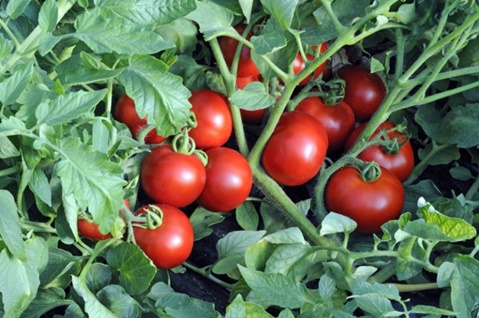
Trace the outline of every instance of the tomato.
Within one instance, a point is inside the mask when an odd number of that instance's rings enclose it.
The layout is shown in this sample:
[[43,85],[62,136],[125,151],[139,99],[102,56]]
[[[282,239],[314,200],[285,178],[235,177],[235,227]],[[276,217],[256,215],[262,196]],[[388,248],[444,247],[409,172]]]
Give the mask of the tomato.
[[[118,100],[114,109],[113,116],[116,120],[120,122],[125,124],[129,129],[133,137],[137,138],[139,131],[147,125],[147,121],[146,117],[141,119],[136,111],[134,100],[129,97],[124,93]],[[151,129],[146,135],[144,139],[146,144],[157,144],[163,142],[166,138],[157,134],[155,129]]]
[[364,234],[378,232],[383,224],[399,217],[404,203],[404,189],[399,179],[393,174],[386,169],[381,168],[381,173],[379,178],[373,181],[366,181],[361,177],[361,173],[354,167],[345,166],[334,173],[328,181],[325,190],[324,198],[326,207],[331,211],[347,216],[357,222],[357,227],[356,232]]
[[328,146],[328,137],[326,131],[319,122],[312,116],[304,112],[292,111],[283,114],[278,123],[273,133],[264,148],[261,157],[261,163],[268,174],[276,181],[281,184],[288,186],[297,186],[305,183],[315,176],[319,171],[325,158]]
[[[298,53],[293,61],[293,74],[297,74],[303,70],[306,66],[306,64],[302,57],[300,53]],[[316,69],[312,74],[314,74],[314,79],[318,78],[322,73],[325,68],[327,63],[325,62],[316,68]],[[304,85],[308,82],[311,77],[311,74],[310,74],[298,84],[301,85],[299,86]],[[327,48],[327,45],[323,43],[320,47],[320,52],[321,54],[325,52]],[[306,58],[310,61],[314,60],[314,55],[308,54],[306,54]],[[317,49],[316,45],[313,49]]]
[[206,89],[193,91],[189,100],[192,105],[191,111],[195,114],[197,122],[197,126],[189,131],[189,136],[192,137],[196,144],[196,147],[200,149],[206,149],[223,146],[231,136],[233,129],[233,125],[232,118],[228,103],[225,97],[214,91]]
[[[79,217],[77,221],[77,223],[78,233],[83,237],[93,240],[104,240],[112,237],[111,233],[104,234],[100,232],[100,231],[98,226],[99,225],[91,220],[84,219],[86,218]],[[130,208],[129,201],[125,199],[124,202],[125,206],[129,209]],[[123,210],[120,210],[121,213],[123,213]]]
[[[238,64],[237,75],[239,77],[258,76],[260,73],[251,56],[250,48],[244,45],[243,44],[241,51]],[[231,68],[238,45],[238,41],[230,37],[220,37],[219,42],[220,48],[223,54],[223,56],[228,66]],[[246,27],[243,23],[235,26],[236,31],[241,35],[242,35]],[[249,32],[245,38],[249,40],[253,34],[252,32]]]
[[[404,181],[410,176],[415,164],[414,152],[411,144],[406,135],[397,131],[392,131],[387,134],[387,137],[392,140],[397,138],[398,145],[397,145],[391,149],[378,144],[370,146],[361,152],[357,157],[364,161],[370,162],[374,161],[394,174],[402,181]],[[368,123],[367,121],[355,128],[347,140],[345,146],[345,151],[348,151]],[[391,122],[386,121],[379,126],[371,137],[372,138],[382,130],[391,130],[395,125]]]
[[370,119],[382,102],[386,94],[386,88],[384,82],[378,74],[372,73],[366,68],[353,65],[347,65],[338,70],[338,76],[345,81],[345,93],[344,100],[352,109],[355,115],[356,120],[363,121]]
[[141,167],[140,179],[142,188],[147,195],[157,203],[162,203],[171,205],[177,207],[185,206],[195,201],[201,193],[204,187],[206,179],[206,173],[205,168],[201,160],[196,156],[173,151],[170,144],[156,147],[144,157]]
[[312,96],[313,97],[308,97],[300,102],[294,110],[306,112],[316,118],[322,125],[328,136],[328,153],[336,153],[343,150],[344,144],[346,140],[354,128],[355,122],[354,114],[351,108],[343,101],[335,105],[326,105],[320,97]]
[[[240,109],[240,111],[242,119],[245,123],[254,124],[261,124],[263,120],[266,109],[250,110]],[[247,77],[237,77],[236,82],[237,87],[238,89],[242,89],[248,84],[255,81],[260,81],[259,76],[251,76]]]
[[161,225],[153,229],[144,228],[137,226],[133,226],[133,232],[136,243],[139,247],[152,261],[158,268],[165,269],[173,268],[180,265],[187,260],[193,248],[194,240],[194,233],[192,225],[189,219],[184,212],[177,208],[166,204],[157,204],[153,205],[145,205],[139,208],[135,213],[137,215],[145,214],[149,210],[155,211],[149,206],[155,206],[162,210],[162,220]]
[[251,169],[247,161],[241,153],[233,149],[225,147],[218,147],[206,151],[208,158],[208,163],[206,167],[206,183],[203,191],[197,201],[202,206],[208,210],[216,212],[226,212],[235,208],[244,202],[250,193],[253,181]]

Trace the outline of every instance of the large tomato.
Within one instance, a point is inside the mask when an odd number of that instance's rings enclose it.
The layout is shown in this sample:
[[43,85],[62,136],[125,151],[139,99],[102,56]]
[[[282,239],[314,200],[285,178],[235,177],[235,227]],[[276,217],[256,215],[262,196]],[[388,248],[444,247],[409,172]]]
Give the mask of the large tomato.
[[163,203],[178,207],[185,206],[195,201],[203,190],[206,179],[206,173],[205,168],[201,160],[196,156],[192,154],[185,154],[173,151],[170,144],[156,147],[149,153],[145,157],[142,163],[140,179],[142,188],[149,197],[157,203]]
[[354,128],[355,122],[354,114],[351,108],[343,101],[333,105],[326,105],[320,97],[313,96],[311,97],[307,97],[298,104],[295,110],[305,112],[315,117],[321,123],[327,134],[329,143],[328,148],[328,153],[336,153],[343,150],[344,144],[346,140]]
[[[118,100],[115,106],[113,113],[114,118],[118,121],[125,124],[129,129],[133,137],[137,138],[139,131],[147,125],[147,121],[146,117],[141,119],[136,111],[134,100],[129,97],[124,93]],[[146,144],[155,144],[163,142],[167,138],[157,134],[155,129],[151,129],[145,136],[144,140]]]
[[372,73],[366,68],[353,65],[347,65],[338,70],[337,75],[345,81],[345,93],[344,100],[352,109],[355,115],[356,120],[363,121],[370,119],[382,102],[386,94],[386,88],[384,82],[378,74]]
[[164,204],[156,204],[154,205],[146,205],[139,208],[135,213],[137,215],[145,214],[149,210],[155,213],[151,206],[159,208],[162,212],[161,225],[153,229],[150,229],[137,226],[133,226],[133,232],[136,243],[140,248],[152,261],[158,268],[167,269],[173,268],[180,265],[187,260],[193,248],[194,240],[194,233],[192,225],[188,217],[182,211],[175,207]]
[[[258,76],[260,73],[251,56],[250,48],[244,45],[243,44],[241,51],[238,64],[237,75],[239,77]],[[228,66],[231,68],[238,45],[238,41],[230,37],[223,36],[219,38],[219,44],[225,60]],[[236,31],[241,35],[242,35],[247,25],[239,24],[235,26]],[[250,31],[245,38],[249,40],[252,35],[254,35]]]
[[[374,161],[394,174],[402,181],[404,181],[410,176],[415,164],[414,152],[411,143],[406,135],[397,131],[390,131],[387,135],[388,139],[396,142],[392,143],[390,147],[386,147],[378,144],[370,146],[361,152],[357,157],[364,161],[370,162]],[[351,147],[369,122],[365,122],[355,128],[346,141],[345,150],[346,152]],[[372,138],[378,134],[382,130],[391,130],[395,125],[391,122],[387,121],[382,123],[371,137]]]
[[207,149],[222,146],[227,142],[233,131],[233,125],[231,113],[228,103],[225,97],[214,91],[206,89],[193,91],[189,100],[192,106],[191,110],[196,115],[197,126],[189,131],[189,135],[195,142],[198,149]]
[[[104,234],[100,232],[98,224],[89,219],[87,219],[83,217],[79,217],[77,221],[77,225],[78,233],[83,237],[93,240],[104,240],[112,237],[111,233]],[[125,206],[129,209],[130,208],[129,201],[125,199],[124,202]],[[123,210],[120,210],[121,213],[123,213]]]
[[253,181],[251,169],[247,161],[241,153],[233,149],[225,147],[218,147],[206,151],[208,158],[208,163],[206,167],[206,183],[203,191],[198,199],[198,203],[208,210],[216,212],[226,212],[235,208],[244,202],[248,196],[251,190]]
[[[306,64],[302,57],[300,53],[298,53],[293,61],[293,74],[297,74],[301,71],[306,67]],[[325,61],[324,63],[317,67],[315,71],[300,82],[299,85],[304,85],[308,82],[312,75],[313,75],[315,80],[317,78],[321,75],[327,64]],[[325,52],[328,46],[324,43],[320,45],[320,52],[321,54]],[[314,60],[315,56],[308,53],[307,55],[306,53],[306,58],[310,61]],[[316,45],[313,49],[317,49]]]
[[[240,109],[240,111],[242,119],[245,123],[254,124],[261,124],[266,110],[264,108],[262,109],[254,110],[250,110]],[[252,82],[259,81],[261,81],[260,80],[259,76],[251,76],[247,77],[237,77],[236,82],[237,87],[238,89],[242,89],[248,84]]]
[[335,172],[330,178],[326,186],[324,198],[326,206],[329,210],[347,216],[357,222],[357,227],[356,231],[359,233],[371,233],[378,232],[383,224],[399,217],[404,203],[404,189],[399,179],[393,174],[386,169],[382,168],[379,178],[373,181],[367,181],[363,179],[359,170],[353,167],[346,166]]
[[261,163],[268,174],[276,181],[281,184],[288,186],[297,186],[305,183],[315,176],[319,171],[325,158],[328,146],[328,137],[326,132],[318,120],[305,112],[295,111],[283,113],[273,133],[264,148],[261,157]]

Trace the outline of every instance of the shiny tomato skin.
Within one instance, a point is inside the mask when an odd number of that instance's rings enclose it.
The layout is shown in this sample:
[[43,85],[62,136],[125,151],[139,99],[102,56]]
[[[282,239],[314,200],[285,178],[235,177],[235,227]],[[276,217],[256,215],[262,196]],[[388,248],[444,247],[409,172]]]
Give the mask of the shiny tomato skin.
[[[389,153],[380,145],[374,145],[370,146],[361,152],[357,157],[363,161],[372,162],[376,162],[381,166],[387,169],[398,177],[403,182],[409,177],[413,170],[415,165],[415,155],[411,144],[407,137],[399,132],[395,131],[388,133],[389,139],[398,138],[398,143],[403,143],[396,153]],[[345,146],[345,151],[347,151],[354,143],[369,122],[364,122],[355,128],[346,141]],[[386,121],[379,125],[375,132],[371,137],[372,138],[382,130],[390,130],[395,126],[392,122]]]
[[[240,111],[243,122],[250,124],[261,124],[263,120],[266,109],[250,110],[240,109]],[[236,81],[236,85],[238,89],[242,89],[248,84],[252,82],[259,81],[261,81],[260,80],[259,76],[251,76],[247,77],[237,77]]]
[[[306,64],[302,57],[300,53],[298,53],[293,61],[293,74],[297,74],[301,71],[306,67]],[[326,67],[327,63],[326,62],[317,67],[316,70],[312,73],[314,77],[314,79],[318,78],[322,73]],[[301,86],[305,85],[309,80],[311,78],[311,74],[306,77],[306,78],[302,80],[299,84]],[[320,47],[320,52],[321,54],[325,52],[327,48],[327,46],[324,42]],[[310,61],[314,60],[314,56],[310,54],[306,54],[307,59]],[[317,46],[312,48],[317,49]]]
[[261,162],[268,175],[280,184],[288,186],[297,186],[305,183],[314,177],[319,171],[325,159],[328,146],[328,137],[326,132],[319,122],[312,116],[304,112],[292,111],[283,114],[278,123],[274,131],[264,148],[261,157]]
[[[146,117],[141,119],[136,111],[135,103],[132,99],[125,94],[123,94],[118,100],[116,104],[113,112],[113,116],[116,120],[125,124],[129,129],[133,137],[136,139],[139,131],[147,125],[147,121]],[[163,142],[167,138],[157,134],[155,129],[153,129],[147,133],[144,139],[146,144],[157,144]]]
[[247,161],[242,154],[233,149],[225,147],[218,147],[206,151],[208,158],[208,163],[206,167],[206,183],[203,191],[197,201],[203,207],[210,211],[217,212],[227,212],[234,209],[246,200],[252,188],[253,180],[251,169]]
[[202,89],[198,90],[194,90],[189,100],[192,106],[191,111],[195,114],[197,122],[197,126],[189,131],[189,135],[195,142],[198,149],[208,149],[222,146],[227,142],[231,135],[233,130],[233,125],[231,112],[226,98],[220,94],[214,91],[206,89]]
[[110,233],[106,234],[102,234],[100,231],[97,223],[84,219],[80,218],[77,221],[78,233],[83,237],[93,240],[105,240],[112,237]]
[[[237,75],[239,77],[258,76],[260,73],[251,56],[250,48],[244,45],[243,44],[241,51],[238,64]],[[230,68],[233,62],[236,50],[238,46],[238,41],[230,37],[223,36],[219,38],[219,42],[220,48],[222,52],[227,65],[228,65]],[[241,35],[242,35],[247,25],[239,24],[235,26],[236,31]],[[249,32],[246,38],[249,40],[253,34],[252,32]]]
[[399,179],[386,169],[381,168],[381,175],[377,180],[369,182],[365,181],[361,178],[360,173],[356,168],[345,166],[334,173],[330,178],[326,186],[324,196],[325,204],[328,210],[347,216],[357,222],[356,232],[366,234],[378,232],[383,224],[391,220],[397,219],[401,213],[404,202],[404,189]]
[[[166,204],[154,204],[161,209],[163,215],[162,222],[160,226],[152,230],[135,226],[133,226],[133,232],[136,243],[143,252],[151,259],[155,266],[162,269],[169,269],[180,265],[187,260],[192,251],[194,243],[194,233],[192,225],[189,219],[184,212],[177,208]],[[136,215],[144,214],[149,209],[149,205],[144,205],[135,212]]]
[[355,115],[356,121],[362,121],[369,120],[378,108],[386,96],[386,88],[384,82],[378,74],[372,73],[366,68],[353,65],[347,65],[338,70],[337,75],[345,81],[345,93],[344,100],[352,109]]
[[145,156],[141,166],[140,178],[142,189],[154,202],[168,204],[177,207],[182,207],[194,202],[201,193],[204,187],[206,179],[206,173],[204,165],[198,157],[194,155],[189,155],[173,151],[170,144],[166,145],[161,145],[152,149],[152,151]]
[[303,111],[315,117],[322,125],[328,136],[328,153],[336,153],[343,150],[345,141],[353,130],[355,125],[355,118],[352,109],[343,101],[340,102],[334,105],[326,105],[320,97],[312,96],[306,98],[299,103],[295,109],[297,111]]

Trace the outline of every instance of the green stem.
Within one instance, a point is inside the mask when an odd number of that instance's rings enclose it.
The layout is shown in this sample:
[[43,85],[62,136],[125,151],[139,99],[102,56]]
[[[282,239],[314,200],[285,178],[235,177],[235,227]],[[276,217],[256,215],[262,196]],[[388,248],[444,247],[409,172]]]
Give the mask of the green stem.
[[0,171],[0,177],[5,177],[16,173],[20,171],[20,170],[19,166],[14,166],[1,170]]
[[231,290],[233,287],[233,285],[225,282],[225,281],[219,279],[210,273],[210,272],[203,269],[197,267],[185,261],[182,265],[196,273],[200,274],[202,276],[207,278],[213,282],[227,289]]
[[465,199],[468,200],[473,200],[476,194],[478,193],[479,189],[479,177],[476,177],[474,181],[468,190],[465,195]]
[[3,22],[4,21],[0,19],[0,26],[5,32],[11,40],[17,50],[20,45],[20,44],[17,39],[15,35],[11,31],[7,24]]
[[419,284],[391,284],[394,285],[399,291],[400,292],[415,292],[429,290],[437,289],[439,288],[437,283],[423,283]]

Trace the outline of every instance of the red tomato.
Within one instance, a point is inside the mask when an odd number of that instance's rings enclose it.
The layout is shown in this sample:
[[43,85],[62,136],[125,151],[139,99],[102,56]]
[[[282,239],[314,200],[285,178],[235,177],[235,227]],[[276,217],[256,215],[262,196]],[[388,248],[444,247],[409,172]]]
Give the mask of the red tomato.
[[147,154],[142,163],[140,178],[142,188],[147,195],[157,203],[162,203],[171,205],[177,207],[185,206],[195,201],[201,193],[204,187],[206,179],[206,173],[204,165],[198,157],[194,155],[189,155],[173,151],[170,145],[162,145],[154,148],[151,152]]
[[195,114],[197,122],[197,126],[189,131],[189,136],[194,139],[197,148],[202,149],[207,149],[222,146],[227,142],[233,131],[233,125],[232,118],[228,103],[225,97],[218,93],[211,90],[203,89],[203,90],[194,90],[189,100],[192,106],[191,110]]
[[251,190],[253,181],[251,169],[247,161],[242,154],[237,151],[230,148],[222,147],[206,150],[208,157],[208,163],[206,167],[206,183],[203,191],[198,199],[198,203],[208,210],[216,212],[226,212],[235,208],[244,202],[248,196]]
[[325,158],[328,146],[328,137],[326,132],[319,122],[312,116],[304,112],[292,111],[283,114],[278,123],[272,135],[268,141],[263,151],[261,158],[261,163],[268,174],[276,181],[281,184],[289,186],[297,186],[305,183],[315,176],[319,171]]
[[[152,261],[158,268],[167,269],[173,268],[180,265],[187,260],[192,250],[194,242],[194,234],[192,225],[188,217],[182,211],[175,207],[164,204],[156,204],[154,205],[162,210],[162,221],[161,225],[153,229],[143,228],[137,226],[133,226],[133,232],[136,243],[140,248]],[[146,205],[139,208],[135,213],[136,215],[145,214],[150,209],[150,205]]]
[[[241,116],[243,120],[245,123],[256,124],[261,124],[266,110],[265,109],[251,110],[240,109]],[[256,81],[260,81],[259,76],[252,76],[248,77],[237,77],[236,82],[237,88],[239,89],[243,89],[248,83]]]
[[357,121],[364,121],[370,119],[382,102],[386,94],[386,88],[384,83],[380,76],[375,73],[371,73],[367,68],[351,65],[347,65],[338,70],[338,76],[345,81],[345,92],[344,101],[352,108]]
[[320,97],[308,97],[300,102],[294,110],[306,112],[316,118],[321,124],[326,131],[328,138],[328,153],[336,153],[343,149],[346,140],[354,128],[355,122],[354,114],[350,107],[343,101],[335,105],[326,105]]
[[[244,45],[243,44],[241,51],[238,64],[237,75],[239,77],[258,76],[260,73],[251,56],[250,48]],[[238,45],[238,40],[228,37],[219,37],[219,44],[225,60],[228,66],[231,67]],[[246,27],[244,24],[240,24],[235,27],[236,31],[241,35]],[[252,32],[249,32],[246,38],[249,40],[252,35]]]
[[[306,67],[306,64],[302,57],[300,53],[299,52],[293,61],[293,74],[297,74],[301,71]],[[314,79],[318,78],[322,73],[325,68],[327,63],[326,62],[322,64],[313,72],[314,76]],[[311,76],[312,75],[309,75],[298,84],[300,85],[305,85],[309,80]],[[327,48],[327,45],[323,43],[320,47],[320,52],[321,54],[325,52]],[[310,54],[306,54],[307,59],[310,61],[314,60],[314,56]],[[312,47],[316,50],[318,48],[316,47]]]
[[[409,176],[414,168],[415,163],[414,154],[411,143],[404,134],[394,131],[387,134],[388,138],[392,140],[392,139],[396,138],[398,143],[402,145],[398,148],[390,150],[378,144],[370,146],[361,152],[357,157],[363,161],[372,162],[372,161],[376,162],[381,166],[387,169],[398,177],[401,181],[405,181]],[[367,121],[354,129],[350,136],[348,138],[345,145],[345,151],[349,150],[360,134],[368,123]],[[384,122],[377,128],[375,133],[370,137],[372,138],[382,130],[389,130],[394,128],[394,124],[390,122]]]
[[356,168],[346,166],[335,172],[329,179],[325,189],[325,193],[324,197],[326,206],[329,210],[346,216],[356,221],[357,225],[356,231],[363,234],[378,232],[383,224],[399,217],[404,203],[404,189],[399,179],[386,169],[382,168],[380,177],[374,181],[366,181],[362,179],[361,174]]

